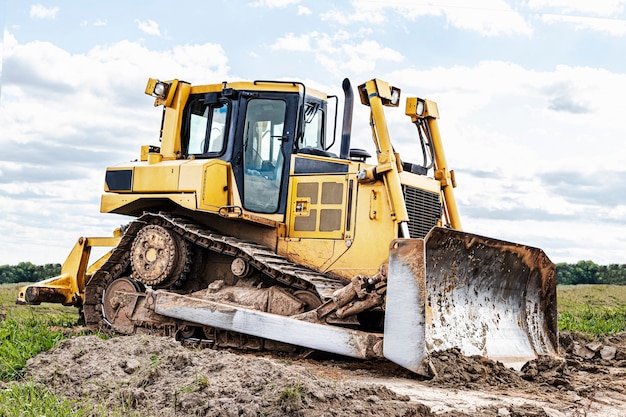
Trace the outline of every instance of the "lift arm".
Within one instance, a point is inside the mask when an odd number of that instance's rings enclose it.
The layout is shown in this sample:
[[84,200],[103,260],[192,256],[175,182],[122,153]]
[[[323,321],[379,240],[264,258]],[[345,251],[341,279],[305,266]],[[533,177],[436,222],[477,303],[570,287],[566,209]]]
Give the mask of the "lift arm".
[[408,222],[409,218],[403,194],[399,172],[402,168],[399,168],[400,162],[393,149],[389,135],[383,106],[397,107],[400,99],[400,90],[390,86],[385,82],[377,79],[373,79],[358,87],[362,104],[370,106],[371,112],[371,118],[373,138],[375,143],[378,161],[376,169],[376,174],[382,175],[387,188],[392,215],[398,223],[403,237],[409,238]]
[[80,237],[62,266],[60,275],[49,279],[19,288],[16,304],[39,304],[43,302],[60,303],[64,305],[80,306],[82,303],[86,277],[101,267],[110,256],[111,250],[88,267],[89,258],[92,247],[116,247],[121,238],[121,232],[118,228],[112,237]]

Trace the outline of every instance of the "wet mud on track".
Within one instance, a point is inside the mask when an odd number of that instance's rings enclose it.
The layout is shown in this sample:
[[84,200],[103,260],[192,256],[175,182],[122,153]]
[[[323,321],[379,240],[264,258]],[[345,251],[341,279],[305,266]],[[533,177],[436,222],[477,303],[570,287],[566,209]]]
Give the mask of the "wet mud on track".
[[63,341],[59,346],[32,359],[27,363],[26,378],[44,385],[54,393],[73,399],[106,405],[108,409],[125,410],[147,416],[357,416],[621,416],[626,415],[626,333],[592,341],[568,334],[560,336],[564,361],[543,357],[526,364],[522,371],[515,371],[483,357],[465,357],[453,349],[433,354],[433,362],[439,373],[431,380],[426,380],[388,362],[367,362],[334,358],[325,360],[205,349],[190,349],[169,338],[142,335],[121,337],[103,340],[95,336],[82,336]]

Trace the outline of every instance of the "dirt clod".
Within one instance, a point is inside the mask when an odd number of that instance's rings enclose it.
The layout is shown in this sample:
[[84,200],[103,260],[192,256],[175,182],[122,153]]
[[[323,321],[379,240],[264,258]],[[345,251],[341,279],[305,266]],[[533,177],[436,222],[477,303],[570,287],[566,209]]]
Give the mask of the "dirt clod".
[[520,377],[517,372],[505,367],[502,363],[493,361],[481,356],[471,356],[469,357],[462,355],[459,349],[449,349],[447,350],[433,353],[431,357],[431,361],[437,373],[431,382],[434,385],[446,387],[457,387],[474,388],[484,386],[492,386],[519,387],[525,383]]

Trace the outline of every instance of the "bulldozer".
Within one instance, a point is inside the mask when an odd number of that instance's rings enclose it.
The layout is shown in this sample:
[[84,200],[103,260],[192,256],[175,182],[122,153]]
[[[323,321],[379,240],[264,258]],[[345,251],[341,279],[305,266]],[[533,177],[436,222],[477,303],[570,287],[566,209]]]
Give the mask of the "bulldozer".
[[[428,378],[438,373],[430,359],[434,352],[456,348],[466,355],[481,355],[516,368],[540,355],[558,356],[555,266],[541,249],[463,232],[453,189],[456,185],[455,172],[448,167],[438,126],[439,112],[436,102],[412,96],[405,100],[405,113],[417,131],[412,145],[423,158],[417,163],[403,161],[392,144],[385,113],[399,107],[401,90],[377,78],[356,87],[361,104],[368,107],[375,161],[367,150],[351,148],[354,95],[350,80],[343,80],[342,128],[338,128],[339,98],[308,87],[302,82],[259,80],[196,85],[177,79],[165,81],[149,78],[145,91],[163,111],[158,145],[142,145],[139,159],[106,168],[101,212],[130,216],[133,220],[107,237],[80,237],[64,263],[59,276],[19,288],[17,304],[59,303],[77,307],[90,330],[121,334],[158,334],[215,347],[290,352],[324,352],[367,360],[386,359]],[[111,248],[92,264],[89,258],[93,247]]]

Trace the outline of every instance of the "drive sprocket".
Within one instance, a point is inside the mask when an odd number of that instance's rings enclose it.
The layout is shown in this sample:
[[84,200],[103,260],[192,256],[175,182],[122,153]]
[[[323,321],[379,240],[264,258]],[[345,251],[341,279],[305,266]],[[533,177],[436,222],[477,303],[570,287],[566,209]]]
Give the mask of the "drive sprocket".
[[146,285],[155,288],[167,288],[181,279],[186,267],[188,256],[187,246],[181,237],[175,233],[159,225],[154,224],[143,227],[137,234],[133,242],[130,255],[130,259],[135,279]]

